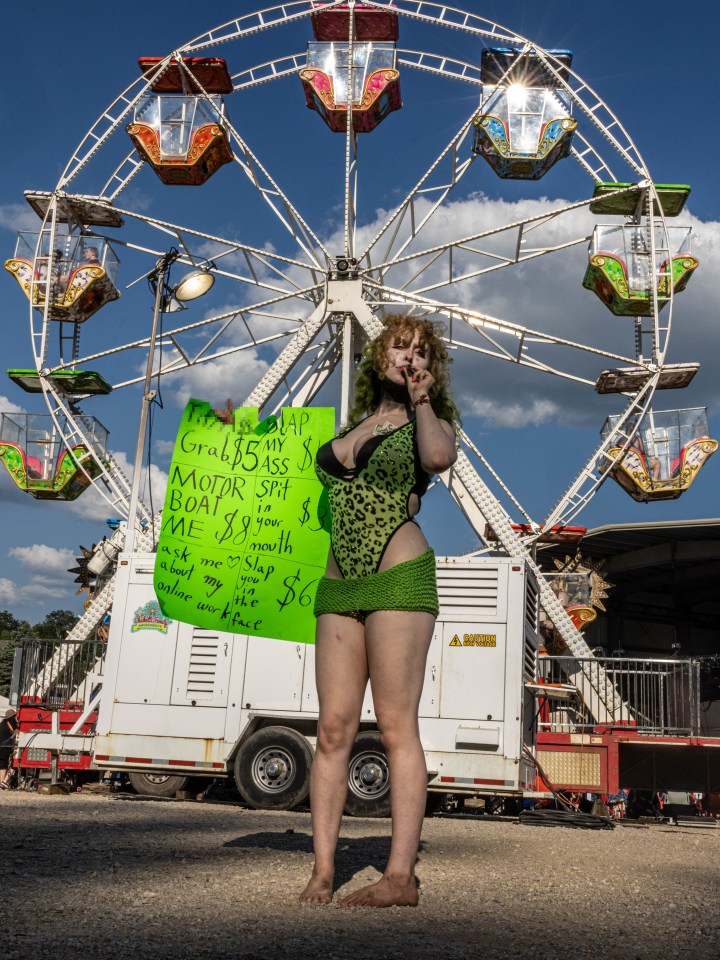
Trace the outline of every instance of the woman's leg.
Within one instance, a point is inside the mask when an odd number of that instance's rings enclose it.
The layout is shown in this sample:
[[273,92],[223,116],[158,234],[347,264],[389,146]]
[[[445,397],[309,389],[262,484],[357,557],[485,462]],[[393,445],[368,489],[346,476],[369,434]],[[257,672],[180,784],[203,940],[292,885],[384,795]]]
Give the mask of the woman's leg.
[[426,661],[435,621],[431,614],[422,612],[379,611],[368,616],[366,624],[366,643],[369,671],[377,722],[390,767],[392,818],[392,842],[390,856],[381,880],[343,899],[342,904],[352,906],[369,906],[416,905],[418,901],[415,870],[427,793],[427,769],[418,729],[418,709],[423,686]]
[[300,901],[312,903],[329,903],[332,899],[335,852],[347,790],[349,756],[358,727],[361,709],[368,678],[368,671],[363,625],[352,618],[333,614],[323,614],[318,619],[316,642],[316,680],[319,702],[318,734],[315,757],[312,766],[310,795],[315,863],[310,881],[300,896]]

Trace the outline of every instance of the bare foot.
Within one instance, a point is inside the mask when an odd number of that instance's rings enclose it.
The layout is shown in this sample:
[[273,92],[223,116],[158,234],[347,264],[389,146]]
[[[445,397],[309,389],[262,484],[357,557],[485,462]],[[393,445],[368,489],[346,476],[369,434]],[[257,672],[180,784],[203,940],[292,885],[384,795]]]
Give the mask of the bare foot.
[[403,879],[384,876],[378,881],[364,887],[339,901],[343,906],[384,908],[394,906],[417,906],[419,899],[415,876]]
[[310,880],[306,887],[298,898],[300,902],[311,904],[328,904],[332,902],[333,896],[333,876],[328,876],[317,875],[313,872]]

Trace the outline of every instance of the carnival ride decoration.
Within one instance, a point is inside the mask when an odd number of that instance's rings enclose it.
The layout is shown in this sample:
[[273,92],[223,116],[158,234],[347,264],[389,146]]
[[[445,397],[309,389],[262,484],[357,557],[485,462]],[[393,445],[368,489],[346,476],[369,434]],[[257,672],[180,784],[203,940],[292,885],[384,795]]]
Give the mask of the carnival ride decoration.
[[[164,302],[159,310],[158,357],[148,366],[158,388],[169,376],[203,370],[203,364],[249,358],[242,370],[259,369],[258,381],[240,401],[270,415],[284,406],[310,405],[322,389],[324,404],[336,389],[344,421],[363,340],[378,334],[384,310],[404,311],[445,321],[458,381],[478,383],[478,366],[507,365],[521,384],[550,377],[577,398],[583,390],[600,406],[611,393],[624,405],[541,522],[534,520],[467,433],[461,432],[458,462],[441,480],[476,533],[479,551],[498,550],[527,563],[539,576],[540,600],[570,656],[588,657],[590,650],[529,551],[545,530],[569,528],[608,477],[618,448],[628,450],[657,388],[686,385],[697,365],[666,362],[677,285],[668,282],[657,252],[674,249],[664,219],[671,211],[621,120],[575,71],[566,52],[549,52],[515,32],[467,11],[424,0],[368,3],[294,1],[241,15],[151,63],[103,112],[75,149],[52,192],[25,194],[42,222],[30,270],[56,249],[52,240],[64,231],[76,240],[103,227],[122,228],[123,266],[136,281],[148,278],[172,242],[179,264],[207,270],[215,277],[214,305],[191,322],[169,322]],[[117,410],[122,390],[144,382],[137,370],[138,350],[152,358],[151,338],[142,308],[128,313],[123,324],[93,324],[104,343],[82,353],[79,320],[56,324],[50,296],[30,308],[30,342],[41,393],[66,450],[84,444],[95,466],[83,460],[82,475],[137,535],[137,549],[151,551],[162,518],[142,497],[133,505],[128,478],[87,427],[81,406],[95,399],[68,395],[56,373],[97,369],[114,391],[97,401]],[[603,218],[632,206],[632,222],[650,242],[647,276],[649,313],[632,317],[632,324],[594,324],[586,336],[576,323],[571,340],[541,320],[532,328],[512,313],[519,269],[525,278],[544,262],[561,263],[586,245],[591,205]],[[561,117],[565,132],[546,156],[515,157],[536,171],[568,152],[550,182],[570,177],[577,200],[541,199],[529,174],[520,178],[539,205],[525,218],[472,226],[453,213],[456,199],[477,203],[489,172],[471,146],[480,118],[491,115],[491,99],[520,68],[548,103],[565,105],[557,114],[543,108],[541,124]],[[235,227],[221,236],[217,225],[188,226],[183,223],[187,192],[166,191],[162,178],[143,183],[155,206],[141,206],[131,186],[146,160],[128,147],[124,129],[146,111],[179,126],[179,141],[190,143],[188,113],[174,115],[158,103],[164,97],[193,100],[194,108],[221,125],[233,162],[206,189],[229,191],[223,210],[243,210]],[[313,21],[317,43],[332,44],[346,70],[343,142],[312,150],[313,126],[295,106],[291,85],[310,67],[304,50]],[[382,177],[372,167],[364,181],[355,93],[367,83],[369,62],[349,54],[364,43],[368,58],[375,44],[391,44],[393,70],[403,73],[404,108],[390,123],[370,126],[376,138],[367,148],[383,156]],[[194,60],[211,58],[216,49],[227,57],[233,96],[232,118],[219,112],[217,94]],[[111,606],[113,577],[109,577],[68,639],[90,637]],[[507,315],[490,315],[477,300],[477,284],[507,293]],[[367,33],[380,13],[403,29],[390,37]],[[176,205],[165,218],[154,214],[170,195]],[[483,44],[497,52],[478,63],[477,50]],[[513,526],[511,514],[520,514],[525,526]],[[198,203],[188,217],[206,213]],[[598,422],[609,412],[598,405]],[[484,537],[487,525],[498,540]],[[267,99],[279,87],[284,95]]]
[[158,57],[141,57],[138,62],[144,75],[152,79],[150,90],[135,106],[133,120],[126,129],[139,154],[152,168],[163,183],[170,185],[199,185],[204,183],[223,165],[232,162],[233,156],[225,126],[225,109],[221,94],[232,93],[233,87],[224,58],[185,58],[168,60]]
[[95,417],[82,417],[84,431],[90,443],[79,443],[69,446],[64,443],[64,435],[68,433],[67,424],[59,423],[50,414],[4,413],[0,415],[0,459],[17,486],[37,499],[50,500],[75,500],[102,471],[104,465],[96,459],[107,446],[107,431]]
[[352,30],[356,38],[361,41],[391,40],[396,42],[399,37],[399,20],[397,11],[393,9],[392,3],[379,7],[360,2],[354,4],[351,21],[350,7],[349,3],[331,4],[318,2],[313,4],[314,10],[311,16],[313,32],[316,40],[327,41],[346,41]]
[[[646,185],[635,185],[624,182],[600,182],[595,185],[593,201],[589,207],[591,213],[602,216],[612,215],[630,218],[630,222],[622,224],[599,224],[595,226],[589,250],[589,262],[582,282],[584,287],[593,291],[613,314],[620,316],[649,316],[669,303],[673,295],[684,290],[699,262],[690,252],[691,227],[666,226],[665,218],[678,216],[684,209],[691,187],[683,184],[657,184],[653,196]],[[654,221],[652,228],[646,214],[651,203]]]
[[[593,291],[614,315],[621,316],[650,316],[654,311],[653,297],[657,298],[657,308],[662,309],[670,300],[671,296],[684,290],[699,262],[690,252],[691,228],[656,226],[653,237],[649,237],[647,226],[642,224],[628,224],[620,225],[598,224],[594,229],[590,247],[588,267],[582,282],[584,287]],[[657,285],[652,284],[652,277],[657,277]]]
[[499,177],[506,179],[541,179],[556,162],[570,154],[574,133],[578,125],[571,115],[572,100],[566,88],[573,55],[570,50],[546,50],[541,57],[535,50],[491,47],[483,50],[481,56],[481,113],[474,119],[475,133],[472,150],[484,157]]
[[[633,437],[625,445],[619,444],[608,449],[600,469],[607,472],[634,499],[640,502],[676,499],[690,487],[705,462],[718,449],[718,441],[710,438],[706,408],[689,408],[682,410],[651,410],[635,424],[631,424]],[[618,416],[607,418],[602,430],[602,437],[616,435]]]
[[51,320],[82,323],[107,303],[118,299],[120,295],[115,286],[119,261],[106,238],[84,233],[65,233],[45,231],[39,234],[25,231],[19,233],[14,257],[5,261],[5,268],[17,281],[26,297],[37,310],[43,312],[46,302],[48,306],[47,316]]
[[[608,592],[614,585],[604,578],[607,561],[584,557],[578,548],[573,556],[566,556],[564,560],[554,559],[556,572],[547,572],[543,575],[549,580],[553,591],[560,601],[576,627],[581,630],[596,619],[598,610],[605,612],[604,600],[608,598]],[[540,622],[546,638],[552,639],[555,633],[552,623],[541,607]]]
[[[47,376],[47,380],[52,383],[57,390],[69,397],[78,397],[109,394],[112,390],[112,385],[99,373],[92,371],[85,371],[74,369],[65,369],[55,371]],[[15,384],[28,393],[42,393],[42,378],[36,369],[7,369],[8,376]]]
[[307,106],[319,114],[333,132],[343,133],[347,130],[349,108],[354,133],[373,131],[388,114],[402,107],[395,42],[399,38],[398,13],[391,9],[381,9],[357,3],[352,11],[348,4],[335,5],[331,8],[317,4],[312,19],[315,42],[308,42],[306,66],[300,73]]

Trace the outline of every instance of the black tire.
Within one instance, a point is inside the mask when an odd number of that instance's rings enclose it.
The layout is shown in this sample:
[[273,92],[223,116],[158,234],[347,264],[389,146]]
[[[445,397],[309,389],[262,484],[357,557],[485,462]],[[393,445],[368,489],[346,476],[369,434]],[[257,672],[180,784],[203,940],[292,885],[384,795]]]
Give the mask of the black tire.
[[237,787],[243,799],[255,809],[290,810],[304,802],[308,797],[313,753],[306,739],[296,731],[290,728],[276,726],[263,728],[252,734],[242,745],[236,756],[234,766],[234,776]]
[[146,773],[130,772],[128,776],[131,784],[137,793],[141,795],[157,797],[174,797],[178,791],[183,790],[189,781],[189,777],[159,773]]
[[349,766],[348,785],[348,792],[344,810],[347,815],[355,817],[371,817],[375,818],[388,817],[390,813],[390,776],[387,756],[377,732],[364,732],[357,735],[352,749]]

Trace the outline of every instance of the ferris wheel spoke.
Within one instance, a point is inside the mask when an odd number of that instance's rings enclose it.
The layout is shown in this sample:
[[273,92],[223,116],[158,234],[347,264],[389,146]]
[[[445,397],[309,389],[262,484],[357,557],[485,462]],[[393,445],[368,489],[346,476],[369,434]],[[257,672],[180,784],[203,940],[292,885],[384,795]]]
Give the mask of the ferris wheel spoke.
[[241,152],[242,158],[235,155],[235,160],[281,224],[290,234],[295,242],[302,248],[308,259],[322,270],[323,262],[316,251],[321,251],[327,263],[330,259],[329,252],[298,211],[231,123],[227,122],[228,131]]
[[[290,294],[279,296],[241,307],[163,332],[163,339],[178,338],[182,334],[197,331],[211,324],[225,321],[221,332],[225,332],[232,323],[239,320],[244,324],[253,345],[259,345],[264,341],[250,330],[248,318],[256,315],[259,322],[282,320],[294,324],[293,328],[284,332],[278,332],[271,335],[270,340],[296,333],[296,323],[302,323],[301,319],[269,311],[265,308],[293,300],[296,295]],[[117,355],[129,350],[149,347],[150,336],[142,338],[79,358],[73,362],[55,366],[53,370],[60,370],[72,366],[88,364],[96,360]],[[317,288],[309,288],[304,292],[309,293]],[[214,342],[218,336],[213,335],[210,342]]]
[[[403,252],[457,186],[476,158],[474,154],[462,160],[458,151],[470,133],[475,110],[452,139],[401,202],[390,215],[359,257],[360,263],[364,260],[371,264],[372,254],[379,241],[390,231],[385,250],[379,259],[385,262],[391,257],[401,256]],[[419,197],[432,199],[429,210],[416,222],[416,201]],[[397,249],[393,249],[400,236],[401,227],[408,220],[408,235]],[[433,177],[438,177],[441,182],[434,182]]]
[[[434,290],[441,289],[503,269],[525,263],[545,255],[571,248],[587,241],[587,237],[583,237],[526,253],[521,257],[518,252],[512,258],[492,251],[480,249],[461,243],[447,244],[444,249],[428,256],[427,260],[417,268],[400,288],[404,290],[413,285],[413,292],[422,295]],[[490,265],[459,273],[455,271],[455,252],[467,254],[490,261]],[[445,258],[447,262],[445,275],[436,281],[422,286],[415,286],[415,281]],[[408,260],[418,259],[420,255],[408,257]]]
[[[466,325],[491,342],[494,347],[501,351],[503,358],[513,358],[514,362],[525,363],[522,352],[530,343],[569,348],[626,364],[637,364],[637,359],[618,354],[590,344],[574,341],[479,312],[468,309],[456,304],[450,304],[405,291],[394,289],[386,285],[377,285],[379,298],[385,303],[395,307],[401,305],[408,308],[416,307],[445,316],[451,324],[457,320],[463,321]],[[515,350],[511,351],[500,347],[492,334],[503,334],[511,337],[516,345]]]
[[[291,276],[290,269],[308,271],[316,285],[325,281],[325,270],[318,270],[317,265],[303,260],[282,255],[266,249],[231,240],[193,228],[176,224],[117,208],[118,213],[133,218],[172,237],[187,253],[187,262],[180,256],[178,263],[193,266],[210,263],[214,264],[232,255],[241,254],[251,274],[250,280],[237,273],[226,270],[213,270],[219,275],[269,289],[281,290],[283,288],[273,287],[256,274],[255,264],[265,268],[286,282],[288,286],[301,293],[301,284]],[[157,257],[162,255],[164,251],[135,243],[114,239],[113,244]],[[209,257],[205,254],[197,255],[191,252],[189,238],[216,245],[218,249],[213,251]],[[138,279],[146,279],[144,274]]]
[[[201,352],[192,357],[174,338],[167,338],[167,342],[162,341],[163,347],[172,347],[178,355],[166,361],[153,370],[152,378],[160,378],[175,373],[193,368],[215,360],[220,360],[247,350],[254,350],[259,347],[266,346],[287,338],[293,331],[284,331],[261,338],[254,338],[249,342],[219,349],[213,353]],[[114,390],[140,383],[144,380],[144,376],[138,376],[112,385]]]
[[[588,240],[587,235],[561,243],[543,244],[537,247],[527,248],[529,256],[521,257],[521,249],[528,235],[558,218],[573,211],[580,210],[592,203],[593,197],[566,204],[521,220],[514,221],[451,240],[376,263],[372,269],[382,274],[390,269],[423,257],[434,257],[457,250],[464,249],[468,252],[481,254],[495,259],[499,259],[508,264],[516,264],[522,260],[569,247]],[[505,256],[492,252],[474,249],[470,245],[479,241],[501,236],[509,233],[515,233],[515,253],[513,257]],[[627,192],[628,188],[612,192],[612,196]]]

